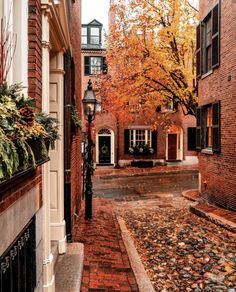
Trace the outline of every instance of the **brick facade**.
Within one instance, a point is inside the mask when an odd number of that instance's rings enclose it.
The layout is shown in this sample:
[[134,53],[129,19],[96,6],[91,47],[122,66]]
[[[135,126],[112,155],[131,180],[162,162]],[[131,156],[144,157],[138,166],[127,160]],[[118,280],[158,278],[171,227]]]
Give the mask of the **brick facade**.
[[[82,176],[81,171],[82,158],[81,151],[82,138],[81,131],[77,129],[76,135],[73,137],[71,145],[71,194],[72,232],[72,237],[74,234],[75,220],[78,218],[74,217],[79,214],[82,199],[81,192],[82,187],[80,182],[82,182],[81,177]],[[81,116],[81,50],[80,46],[81,42],[81,1],[77,1],[72,5],[71,26],[71,31],[72,53],[75,65],[75,96],[76,106],[79,116]]]
[[[168,158],[167,149],[167,136],[169,130],[161,125],[161,119],[159,119],[160,113],[155,113],[154,111],[152,117],[146,118],[144,123],[143,117],[138,118],[136,117],[132,123],[126,123],[120,126],[119,133],[119,160],[147,159],[157,161],[155,160],[164,162]],[[125,129],[140,128],[147,126],[152,129],[155,123],[157,123],[157,150],[155,154],[144,156],[138,156],[134,157],[133,155],[127,154],[126,155],[124,151],[125,147],[124,133]],[[178,128],[182,130],[181,138],[183,145],[178,147],[182,149],[181,152],[181,160],[185,160],[188,156],[193,157],[191,156],[196,156],[196,151],[192,151],[188,150],[187,141],[188,143],[187,131],[189,127],[195,127],[195,117],[189,115],[184,117],[180,109],[178,112],[170,115],[171,120],[170,129],[176,126],[177,132],[174,128],[173,133],[178,132]]]
[[42,29],[41,0],[29,0],[29,4],[28,9],[29,7],[28,31],[29,47],[28,56],[28,80],[29,84],[28,93],[29,96],[36,99],[36,106],[40,111],[41,107],[42,85],[42,46],[41,41]]
[[[199,79],[199,84],[198,88],[199,96],[199,105],[203,106],[214,102],[220,99],[220,131],[221,135],[220,142],[220,153],[205,153],[202,149],[199,154],[199,165],[201,177],[201,190],[202,196],[211,202],[231,209],[236,210],[236,182],[235,178],[236,170],[236,121],[235,117],[236,103],[236,39],[236,24],[235,20],[236,10],[236,1],[220,1],[220,65]],[[203,20],[209,12],[219,2],[215,0],[200,0],[199,6],[200,8],[200,20]]]
[[[42,74],[41,69],[42,55],[41,34],[40,34],[42,25],[41,20],[41,15],[40,0],[29,0],[29,17],[28,22],[29,36],[28,34],[29,45],[28,66],[29,96],[36,99],[37,107],[39,110],[41,107]],[[40,205],[42,205],[41,176],[41,167],[38,167],[35,173],[33,170],[30,176],[29,174],[24,181],[22,181],[18,185],[17,181],[11,184],[4,193],[1,193],[0,209],[0,213],[8,208],[26,193],[36,185],[39,184],[40,186],[40,191],[39,195]]]
[[[108,129],[111,133],[111,164],[115,165],[118,163],[122,166],[129,165],[133,159],[144,160],[153,160],[155,164],[158,161],[164,162],[167,158],[167,141],[168,134],[164,128],[159,123],[157,131],[157,150],[155,154],[144,156],[140,155],[136,157],[132,155],[125,153],[125,144],[124,135],[125,129],[140,129],[138,128],[152,129],[153,125],[160,120],[163,120],[157,117],[163,115],[160,113],[156,113],[153,107],[153,112],[149,117],[145,117],[145,123],[143,116],[134,116],[132,122],[121,121],[117,121],[115,113],[97,113],[94,123],[93,138],[95,142],[94,155],[94,161],[99,165],[99,131],[102,129]],[[184,116],[180,110],[176,113],[171,115],[172,124],[179,127],[181,134],[179,134],[181,141],[179,144],[177,151],[179,152],[178,156],[179,160],[184,160],[196,156],[196,151],[189,151],[187,146],[187,135],[188,127],[195,127],[195,117],[191,116]],[[82,60],[81,64],[82,72],[82,99],[85,90],[86,90],[89,79],[92,79],[93,88],[96,93],[96,88],[99,84],[96,79],[96,75],[85,75],[85,58],[96,56],[106,57],[106,50],[95,50],[82,48]],[[86,123],[83,119],[83,131],[86,132]],[[97,96],[98,103],[102,97]],[[107,71],[111,71],[109,67]]]

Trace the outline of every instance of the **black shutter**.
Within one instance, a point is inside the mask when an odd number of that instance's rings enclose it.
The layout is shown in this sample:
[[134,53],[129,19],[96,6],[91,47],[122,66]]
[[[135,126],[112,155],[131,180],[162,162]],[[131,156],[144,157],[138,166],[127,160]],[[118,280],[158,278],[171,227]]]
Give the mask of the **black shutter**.
[[103,60],[102,64],[103,64],[102,70],[103,74],[107,74],[107,70],[106,57],[103,57],[103,58],[102,62]]
[[220,55],[219,57],[220,49],[220,39],[219,35],[220,27],[220,17],[219,4],[218,4],[213,8],[212,13],[212,68],[219,66],[220,60]]
[[201,23],[197,26],[196,31],[196,39],[197,37],[196,42],[196,73],[198,79],[201,75],[202,71],[201,64],[202,64],[201,57]]
[[187,133],[187,137],[188,141],[187,142],[188,146],[188,150],[191,151],[197,150],[196,149],[196,128],[194,127],[190,127],[186,130],[188,131]]
[[212,120],[213,136],[213,151],[216,152],[220,152],[220,101],[218,101],[212,104],[212,110],[213,116]]
[[88,75],[90,75],[90,57],[86,56],[84,58],[84,72],[85,76]]
[[196,133],[196,148],[197,150],[201,150],[201,146],[202,142],[201,144],[202,139],[201,134],[201,127],[202,121],[201,114],[202,112],[201,107],[198,107],[196,111],[196,118],[197,122]]
[[130,138],[129,131],[130,133],[129,129],[125,129],[124,132],[124,152],[125,154],[129,154]]
[[157,151],[157,131],[155,130],[153,131],[152,132],[152,149],[153,147],[155,154]]

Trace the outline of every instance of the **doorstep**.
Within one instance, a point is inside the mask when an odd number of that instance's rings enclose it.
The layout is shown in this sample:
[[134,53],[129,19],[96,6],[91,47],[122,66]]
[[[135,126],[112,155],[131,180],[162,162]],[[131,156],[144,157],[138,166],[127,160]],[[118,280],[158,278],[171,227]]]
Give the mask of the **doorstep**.
[[81,243],[67,243],[67,250],[66,254],[60,255],[58,257],[55,269],[55,292],[80,292],[81,283],[82,279],[83,268],[84,256],[84,245]]

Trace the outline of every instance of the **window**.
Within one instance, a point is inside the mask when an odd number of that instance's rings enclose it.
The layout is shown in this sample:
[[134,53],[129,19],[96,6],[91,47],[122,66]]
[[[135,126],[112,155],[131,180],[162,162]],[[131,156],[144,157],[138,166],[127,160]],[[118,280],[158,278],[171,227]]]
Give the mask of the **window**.
[[94,44],[98,45],[100,42],[100,29],[97,27],[91,27],[90,30],[90,44]]
[[212,115],[212,105],[205,107],[203,111],[204,115],[204,118],[206,122],[204,124],[204,144],[205,148],[212,148]]
[[207,21],[206,19],[204,30],[205,28],[205,32],[204,32],[206,40],[205,45],[205,62],[204,66],[205,68],[204,72],[207,72],[211,70],[212,52],[212,28],[211,30],[212,24],[212,18],[210,17],[208,17]]
[[124,139],[125,153],[129,153],[129,148],[131,147],[138,146],[143,146],[148,145],[148,147],[153,148],[154,152],[158,151],[157,150],[157,131],[153,131],[146,129],[125,129],[124,132]]
[[82,27],[82,44],[87,44],[87,27]]
[[197,117],[196,140],[196,149],[200,150],[201,149],[209,149],[215,152],[219,152],[220,150],[220,103],[218,100],[217,102],[210,104],[197,108]]
[[92,26],[92,24],[88,24],[90,25],[82,25],[81,33],[82,37],[82,45],[88,45],[96,47],[101,46],[102,39],[101,34],[102,29],[102,25],[98,24],[95,25],[97,26]]
[[220,58],[219,52],[220,42],[220,38],[219,34],[220,28],[220,12],[219,10],[220,8],[218,3],[202,22],[198,25],[196,34],[197,36],[196,46],[197,72],[197,76],[198,78],[202,75],[219,66]]
[[174,112],[178,110],[178,104],[177,102],[172,100],[167,100],[169,101],[165,101],[163,104],[162,106],[161,104],[161,110],[163,113],[168,112]]
[[151,131],[149,130],[140,130],[136,129],[138,130],[129,130],[130,132],[130,140],[129,145],[130,147],[134,146],[138,146],[147,145],[150,147],[151,147]]
[[106,74],[107,72],[106,58],[101,56],[85,56],[84,63],[85,63],[84,72],[85,75],[91,75],[102,74],[100,73]]
[[102,70],[102,58],[100,57],[91,57],[90,60],[90,74],[93,75],[100,74]]

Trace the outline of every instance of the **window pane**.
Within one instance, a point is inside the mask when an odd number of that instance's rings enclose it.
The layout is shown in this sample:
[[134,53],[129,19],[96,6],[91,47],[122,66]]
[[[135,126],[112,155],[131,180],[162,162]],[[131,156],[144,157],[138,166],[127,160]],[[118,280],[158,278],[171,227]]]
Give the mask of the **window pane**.
[[95,36],[91,36],[90,39],[90,43],[93,44],[99,44],[99,37]]
[[82,27],[82,35],[85,36],[87,35],[87,28],[86,27]]
[[102,61],[101,58],[102,57],[91,57],[91,65],[94,66],[92,65],[97,66],[101,66]]
[[212,148],[212,106],[210,106],[206,108],[205,113],[206,116],[204,128],[205,128],[205,147]]
[[87,37],[86,36],[82,36],[82,44],[87,44]]
[[91,35],[94,36],[99,36],[99,28],[95,27],[97,28],[94,27],[91,27],[90,30]]
[[145,145],[145,130],[136,130],[136,145],[138,146]]
[[130,130],[130,147],[135,146],[134,143],[134,130]]

